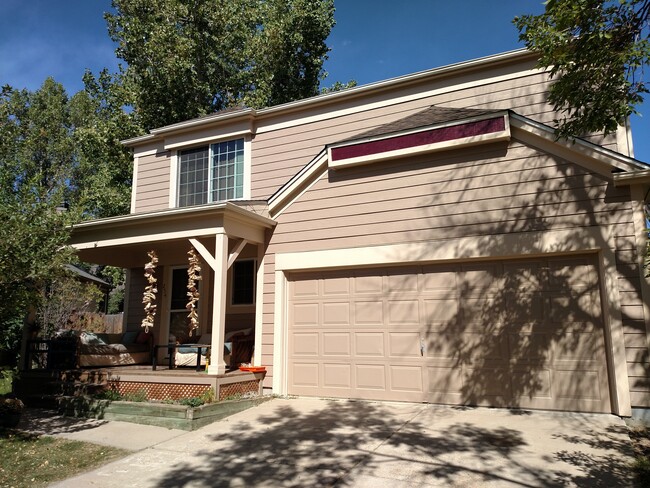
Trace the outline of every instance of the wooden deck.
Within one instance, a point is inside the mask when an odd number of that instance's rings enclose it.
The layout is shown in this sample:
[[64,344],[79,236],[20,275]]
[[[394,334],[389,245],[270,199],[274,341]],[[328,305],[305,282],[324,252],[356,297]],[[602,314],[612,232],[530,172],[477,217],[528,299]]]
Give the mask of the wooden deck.
[[156,371],[152,371],[152,365],[128,365],[112,367],[95,367],[61,370],[29,370],[21,373],[21,381],[27,386],[48,381],[62,385],[76,385],[80,388],[89,389],[112,389],[124,396],[145,394],[148,399],[166,400],[201,396],[211,388],[217,400],[221,400],[246,395],[262,394],[262,383],[266,373],[254,373],[235,370],[218,375],[210,375],[203,371],[198,372],[193,368],[182,368],[170,369],[166,366],[159,366]]

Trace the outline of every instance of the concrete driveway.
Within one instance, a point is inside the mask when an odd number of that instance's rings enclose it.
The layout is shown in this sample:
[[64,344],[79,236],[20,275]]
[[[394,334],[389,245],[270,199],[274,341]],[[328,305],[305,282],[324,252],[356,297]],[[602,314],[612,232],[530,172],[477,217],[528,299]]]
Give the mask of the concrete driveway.
[[[123,459],[53,486],[136,487],[236,487],[242,486],[271,487],[285,486],[396,487],[444,486],[461,487],[563,487],[569,486],[602,487],[631,487],[629,438],[625,424],[616,416],[503,410],[499,409],[442,407],[430,405],[311,399],[276,399],[190,433],[166,429],[156,437],[150,430],[131,424],[130,438],[150,437],[149,445]],[[111,422],[97,427],[102,443],[110,443]],[[84,428],[84,440],[92,440],[93,428]]]

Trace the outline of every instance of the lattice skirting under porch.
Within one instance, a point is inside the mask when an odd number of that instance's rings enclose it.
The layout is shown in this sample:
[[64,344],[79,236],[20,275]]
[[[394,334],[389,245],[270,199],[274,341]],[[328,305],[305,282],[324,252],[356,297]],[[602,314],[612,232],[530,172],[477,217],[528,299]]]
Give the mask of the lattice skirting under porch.
[[219,390],[219,394],[218,401],[240,397],[246,394],[257,394],[259,391],[260,382],[256,380],[227,384],[220,385]]
[[[204,394],[211,388],[211,384],[194,384],[167,382],[108,380],[108,387],[126,397],[134,395],[143,396],[151,400],[177,400],[183,398],[198,397]],[[215,395],[218,401],[237,398],[246,395],[261,394],[261,383],[263,379],[263,374],[258,377],[239,381],[232,377],[216,378],[213,384],[216,388]]]
[[203,395],[211,387],[207,385],[160,383],[139,382],[123,381],[113,381],[108,383],[110,388],[118,392],[123,396],[146,394],[147,399],[154,400],[177,400],[183,398],[197,397]]

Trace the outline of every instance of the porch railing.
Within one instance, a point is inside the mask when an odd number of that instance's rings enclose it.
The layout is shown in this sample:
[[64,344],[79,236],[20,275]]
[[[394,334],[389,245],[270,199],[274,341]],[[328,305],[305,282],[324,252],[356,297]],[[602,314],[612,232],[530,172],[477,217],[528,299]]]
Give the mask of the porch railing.
[[24,370],[40,369],[49,370],[72,369],[76,367],[77,349],[77,343],[76,339],[66,339],[59,338],[55,339],[28,340],[24,361]]

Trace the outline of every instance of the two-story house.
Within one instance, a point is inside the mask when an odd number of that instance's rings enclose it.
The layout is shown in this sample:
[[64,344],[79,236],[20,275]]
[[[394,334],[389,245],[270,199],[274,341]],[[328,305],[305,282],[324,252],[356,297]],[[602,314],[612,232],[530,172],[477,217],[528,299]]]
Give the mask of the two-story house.
[[[203,261],[198,332],[211,334],[212,351],[223,351],[226,333],[248,330],[254,339],[253,363],[267,367],[265,386],[280,394],[554,409],[630,415],[633,408],[650,408],[649,368],[650,288],[642,267],[646,243],[644,207],[650,185],[650,166],[633,158],[629,128],[622,126],[614,136],[558,141],[551,126],[556,115],[547,101],[548,74],[535,68],[536,56],[521,50],[434,69],[260,110],[232,110],[152,130],[146,135],[123,142],[135,153],[131,214],[76,225],[72,241],[82,260],[128,268],[126,327],[138,330],[142,319],[143,266],[151,249],[159,255],[158,310],[154,331],[157,344],[186,335],[187,251],[193,246]],[[220,355],[214,353],[207,374],[222,374],[227,369]]]

